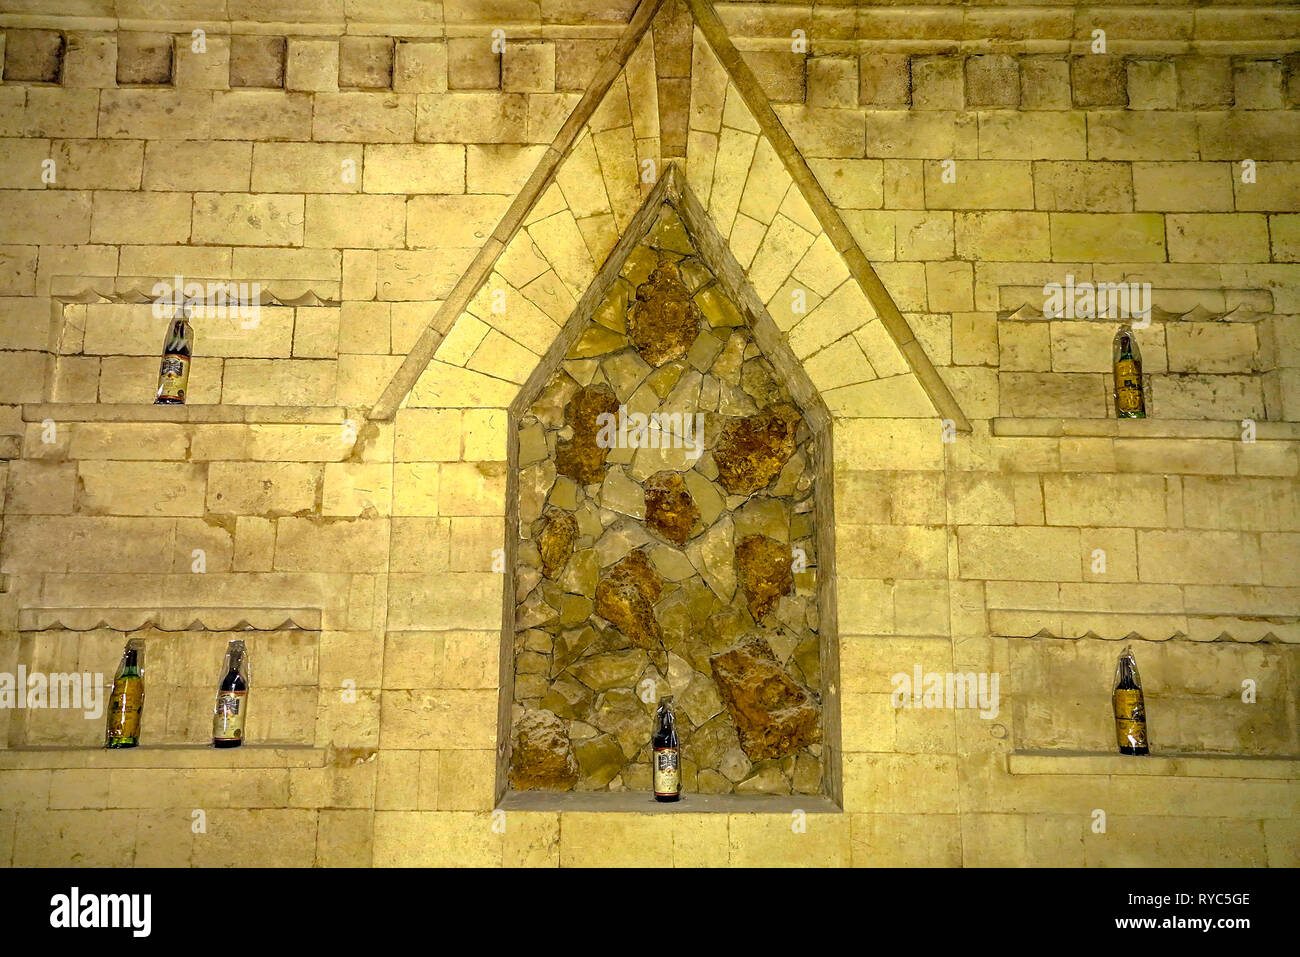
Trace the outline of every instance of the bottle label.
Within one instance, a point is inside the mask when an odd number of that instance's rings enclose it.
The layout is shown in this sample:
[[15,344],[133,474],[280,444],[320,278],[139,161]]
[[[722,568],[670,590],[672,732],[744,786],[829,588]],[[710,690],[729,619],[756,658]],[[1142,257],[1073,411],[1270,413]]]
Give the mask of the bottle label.
[[216,707],[214,712],[213,735],[214,740],[239,740],[243,739],[247,692],[223,691],[218,693]]
[[143,702],[143,684],[137,679],[118,679],[115,683],[110,697],[108,709],[107,736],[111,738],[138,738]]
[[674,796],[680,793],[680,774],[678,749],[674,748],[654,749],[653,762],[653,787],[655,795],[666,796]]
[[1140,380],[1135,361],[1131,359],[1123,359],[1115,364],[1116,402],[1117,411],[1123,414],[1130,415],[1143,412],[1143,397]]
[[1120,747],[1143,748],[1148,746],[1143,697],[1141,690],[1131,689],[1116,689],[1113,695],[1113,704],[1116,728],[1117,743]]
[[158,398],[184,400],[186,392],[189,370],[189,358],[181,355],[169,353],[163,357],[160,370]]

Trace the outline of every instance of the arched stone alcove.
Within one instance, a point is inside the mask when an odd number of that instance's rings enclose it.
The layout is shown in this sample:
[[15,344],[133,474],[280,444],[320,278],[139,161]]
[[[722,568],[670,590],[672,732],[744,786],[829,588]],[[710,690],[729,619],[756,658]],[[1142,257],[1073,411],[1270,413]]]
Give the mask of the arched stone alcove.
[[839,795],[838,662],[834,595],[831,416],[705,212],[670,166],[510,408],[507,561],[498,790],[649,792],[648,750],[656,701],[672,694],[681,734],[685,785],[688,792]]

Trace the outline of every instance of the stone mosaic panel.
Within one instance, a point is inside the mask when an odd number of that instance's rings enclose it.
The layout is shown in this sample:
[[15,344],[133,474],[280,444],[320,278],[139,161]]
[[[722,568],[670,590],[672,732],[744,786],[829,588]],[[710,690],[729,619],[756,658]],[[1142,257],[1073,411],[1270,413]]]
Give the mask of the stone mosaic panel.
[[649,742],[657,699],[672,694],[681,738],[685,789],[701,793],[819,793],[822,789],[820,648],[814,511],[816,451],[810,426],[733,303],[697,252],[673,208],[666,204],[646,239],[629,254],[613,284],[517,424],[519,487],[511,786],[516,789],[577,790],[649,789]]

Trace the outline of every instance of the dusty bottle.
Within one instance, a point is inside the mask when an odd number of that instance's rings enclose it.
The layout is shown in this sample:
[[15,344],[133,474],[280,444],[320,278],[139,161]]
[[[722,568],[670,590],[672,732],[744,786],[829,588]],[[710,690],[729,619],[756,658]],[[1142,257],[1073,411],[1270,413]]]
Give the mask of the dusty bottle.
[[228,748],[241,746],[244,740],[248,687],[248,660],[244,642],[238,639],[229,641],[223,664],[223,674],[217,694],[213,723],[213,747]]
[[188,320],[189,306],[181,306],[170,324],[165,339],[155,400],[155,404],[184,404],[187,396],[193,339],[193,330]]
[[137,638],[128,641],[115,675],[107,711],[105,747],[109,749],[129,748],[138,746],[144,698],[143,667],[143,641]]
[[1113,347],[1114,401],[1117,418],[1146,418],[1142,379],[1142,362],[1140,350],[1131,328],[1126,325],[1121,327],[1114,338]]
[[1130,646],[1126,646],[1118,659],[1113,696],[1113,709],[1119,753],[1130,755],[1144,755],[1149,754],[1144,702],[1139,672]]
[[657,710],[654,734],[652,740],[652,775],[655,800],[662,802],[674,802],[680,799],[681,784],[679,742],[675,728],[671,696],[662,699]]

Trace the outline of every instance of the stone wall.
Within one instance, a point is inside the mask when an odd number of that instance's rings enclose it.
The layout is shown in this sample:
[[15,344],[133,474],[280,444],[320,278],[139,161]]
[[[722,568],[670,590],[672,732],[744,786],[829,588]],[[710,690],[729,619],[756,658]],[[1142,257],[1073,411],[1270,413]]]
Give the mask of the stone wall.
[[[146,629],[146,741],[200,741],[219,644],[241,620],[255,626],[254,732],[277,747],[107,754],[88,747],[99,732],[56,717],[0,709],[0,862],[170,864],[1098,864],[1300,864],[1297,752],[1297,284],[1300,91],[1296,9],[1265,4],[1074,7],[718,4],[667,2],[643,37],[621,47],[634,2],[475,3],[79,2],[72,8],[34,0],[5,8],[0,133],[0,666],[111,672],[124,634]],[[838,637],[839,808],[791,829],[791,805],[666,814],[556,806],[495,814],[509,654],[501,651],[510,442],[510,408],[656,181],[673,159],[833,420],[833,614]],[[155,282],[184,279],[260,283],[265,297],[255,330],[196,323],[195,399],[181,412],[147,405],[164,324],[144,305]],[[1044,318],[1044,284],[1149,281],[1153,326],[1139,331],[1151,419],[1116,423],[1108,408],[1111,320]],[[1155,757],[1138,765],[1114,755],[1105,699],[1123,638],[1132,639],[1148,692]],[[998,674],[998,711],[895,706],[895,674]],[[605,83],[596,111],[565,127],[589,83]],[[84,746],[34,752],[34,742]]]

